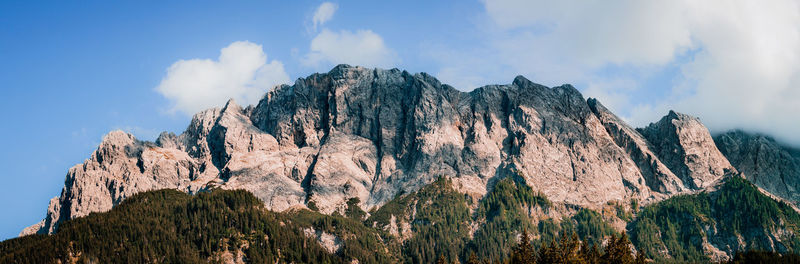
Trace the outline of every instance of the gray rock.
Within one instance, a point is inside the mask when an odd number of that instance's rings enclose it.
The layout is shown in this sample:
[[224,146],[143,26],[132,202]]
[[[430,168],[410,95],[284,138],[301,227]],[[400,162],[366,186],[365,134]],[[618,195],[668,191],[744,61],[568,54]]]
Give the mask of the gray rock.
[[749,181],[771,193],[796,205],[800,205],[800,194],[798,190],[800,186],[800,151],[781,144],[766,135],[752,134],[737,130],[720,134],[714,137],[716,144],[720,150],[727,158]]

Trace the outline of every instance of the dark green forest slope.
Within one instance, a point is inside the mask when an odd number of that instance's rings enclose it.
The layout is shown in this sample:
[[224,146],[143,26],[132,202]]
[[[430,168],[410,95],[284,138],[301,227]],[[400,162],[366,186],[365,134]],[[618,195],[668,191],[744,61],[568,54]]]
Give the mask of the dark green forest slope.
[[192,196],[175,190],[159,190],[134,195],[107,213],[97,213],[65,222],[55,235],[35,235],[9,240],[0,244],[0,263],[41,263],[68,262],[131,263],[200,263],[220,258],[223,252],[235,252],[241,248],[248,261],[255,263],[293,262],[340,263],[348,261],[340,257],[326,252],[319,244],[305,236],[301,227],[283,215],[264,210],[262,202],[248,192],[217,190]]
[[755,250],[780,252],[778,253],[800,252],[800,215],[785,202],[778,202],[763,194],[751,183],[740,177],[729,177],[715,192],[676,196],[661,202],[643,208],[637,215],[635,220],[629,224],[629,232],[634,244],[650,258],[663,261],[670,259],[691,262],[704,262],[709,260],[704,249],[707,245],[712,245],[722,250],[733,252]]
[[[730,252],[760,250],[741,257],[781,259],[776,255],[762,252],[792,253],[799,248],[800,215],[787,205],[763,195],[750,183],[740,178],[730,178],[714,192],[678,196],[630,212],[627,233],[619,233],[597,212],[579,208],[569,218],[557,219],[542,217],[557,206],[528,186],[521,177],[509,177],[495,182],[491,191],[479,201],[454,190],[451,181],[443,177],[418,191],[399,196],[382,207],[368,214],[356,206],[360,201],[352,198],[344,215],[324,215],[310,210],[294,210],[278,213],[266,210],[258,199],[246,191],[213,190],[192,196],[175,190],[162,190],[136,194],[107,213],[97,213],[65,222],[55,235],[33,235],[0,242],[0,263],[82,263],[86,262],[113,263],[211,263],[238,260],[250,263],[349,263],[356,259],[361,263],[504,262],[527,263],[575,262],[608,263],[621,259],[625,262],[641,262],[645,257],[658,262],[672,261],[709,262],[708,245]],[[625,247],[631,242],[641,254],[637,257]],[[527,239],[530,243],[519,243],[522,233]]]

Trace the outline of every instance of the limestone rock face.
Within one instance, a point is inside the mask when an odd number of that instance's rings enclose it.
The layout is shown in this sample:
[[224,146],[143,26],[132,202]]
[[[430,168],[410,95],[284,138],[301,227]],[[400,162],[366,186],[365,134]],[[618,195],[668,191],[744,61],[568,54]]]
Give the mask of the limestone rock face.
[[39,224],[40,228],[36,229],[32,228],[26,229],[22,234],[35,233],[53,233],[61,221],[87,215],[92,212],[100,212],[107,211],[127,197],[139,192],[167,188],[183,190],[189,190],[192,184],[191,179],[201,172],[195,160],[184,152],[176,149],[166,149],[149,142],[138,141],[131,135],[121,131],[114,131],[105,136],[102,142],[90,159],[69,169],[66,177],[65,184],[60,197],[52,199],[48,207],[47,217]]
[[624,149],[635,163],[645,179],[646,185],[655,191],[666,194],[673,194],[686,190],[686,188],[681,180],[658,158],[657,154],[653,152],[652,147],[646,139],[633,128],[612,113],[599,102],[595,99],[590,98],[588,101],[590,107],[605,127],[608,132],[614,139],[617,145]]
[[697,118],[671,111],[659,121],[639,130],[639,131],[651,144],[660,160],[677,176],[682,180],[685,186],[694,189],[702,189],[713,185],[725,175],[737,173],[735,169],[717,148],[708,130]]
[[751,134],[741,131],[730,131],[715,136],[714,139],[719,149],[736,168],[750,181],[774,195],[789,201],[796,205],[800,204],[800,161],[800,150],[795,149],[782,145],[771,138],[763,135]]
[[311,207],[324,213],[343,212],[349,199],[357,198],[365,211],[382,205],[399,194],[414,191],[442,176],[451,178],[458,191],[480,198],[491,188],[493,182],[512,173],[520,173],[533,189],[542,192],[553,202],[595,209],[611,201],[627,201],[634,199],[647,203],[663,199],[673,194],[696,191],[709,186],[734,169],[716,148],[706,128],[696,119],[672,112],[659,122],[641,130],[634,130],[594,99],[587,100],[572,86],[545,87],[518,76],[511,84],[485,86],[469,92],[461,92],[424,73],[412,74],[397,69],[385,70],[339,65],[329,72],[298,79],[294,85],[281,85],[267,93],[257,105],[243,108],[231,100],[222,108],[210,109],[196,114],[185,131],[179,135],[164,132],[154,143],[140,141],[123,132],[110,133],[89,160],[69,170],[61,196],[51,201],[46,219],[22,233],[52,233],[61,221],[109,209],[133,193],[160,188],[173,188],[192,193],[208,188],[245,189],[254,193],[270,209],[279,211],[294,207]]

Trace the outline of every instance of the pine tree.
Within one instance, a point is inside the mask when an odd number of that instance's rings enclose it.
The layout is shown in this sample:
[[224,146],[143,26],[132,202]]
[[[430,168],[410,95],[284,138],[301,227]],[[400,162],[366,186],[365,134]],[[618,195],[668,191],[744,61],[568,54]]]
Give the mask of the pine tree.
[[540,249],[538,255],[538,262],[541,263],[560,263],[560,258],[558,255],[557,246],[555,243],[555,241],[551,241],[548,245],[543,245]]
[[592,244],[592,247],[587,247],[585,243],[584,245],[581,249],[581,254],[586,264],[600,264],[601,262],[601,256],[600,251],[597,246],[597,244]]
[[478,259],[474,252],[470,252],[470,254],[467,261],[467,264],[479,264],[481,263]]
[[605,253],[602,257],[602,261],[605,263],[628,264],[633,264],[634,260],[629,241],[627,236],[624,232],[620,237],[616,237],[616,235],[612,235],[605,250]]
[[644,251],[639,250],[636,255],[636,257],[634,261],[635,264],[643,264],[647,263],[646,257],[645,256],[643,252]]
[[558,252],[560,263],[585,263],[584,259],[580,255],[579,249],[580,251],[581,242],[578,237],[576,233],[572,232],[572,233],[568,238],[566,235],[562,236],[560,243],[559,242]]
[[530,242],[530,238],[527,232],[527,230],[523,230],[520,238],[520,242],[516,245],[512,251],[511,263],[516,264],[532,264],[536,263],[536,259],[535,252],[531,243]]
[[439,264],[447,264],[447,260],[446,262],[445,258],[443,254],[440,254],[438,258],[436,263]]

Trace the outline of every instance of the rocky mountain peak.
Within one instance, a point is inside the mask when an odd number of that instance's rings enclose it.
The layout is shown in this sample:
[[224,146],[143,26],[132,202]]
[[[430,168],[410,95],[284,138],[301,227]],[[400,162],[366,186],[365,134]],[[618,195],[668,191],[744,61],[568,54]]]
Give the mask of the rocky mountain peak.
[[508,85],[488,85],[469,92],[461,92],[425,73],[412,74],[396,69],[388,70],[339,65],[329,71],[298,79],[294,85],[281,85],[266,94],[257,105],[243,108],[230,99],[223,108],[214,108],[195,114],[184,132],[179,135],[163,132],[154,143],[142,142],[123,132],[112,132],[94,154],[103,160],[89,160],[70,169],[61,196],[51,202],[48,218],[25,232],[52,233],[60,221],[108,209],[134,193],[152,189],[171,188],[191,193],[211,187],[248,190],[264,202],[267,208],[278,211],[306,206],[324,213],[344,212],[350,199],[357,198],[365,212],[382,205],[399,194],[415,191],[441,177],[449,177],[457,191],[479,198],[485,195],[494,181],[518,173],[531,188],[545,195],[554,203],[587,208],[601,208],[609,202],[637,200],[644,204],[660,200],[676,193],[691,192],[711,185],[726,173],[735,171],[716,148],[707,130],[697,119],[672,112],[657,123],[640,130],[633,129],[594,99],[586,100],[571,84],[549,88],[518,76]]
[[132,144],[136,141],[135,137],[131,134],[128,133],[121,130],[114,130],[105,135],[102,140],[98,148],[113,148],[119,146],[124,146]]
[[682,180],[684,185],[694,189],[702,189],[713,185],[725,175],[736,173],[737,171],[719,151],[716,146],[708,130],[697,118],[670,110],[668,114],[658,121],[638,130],[650,143],[656,154],[665,165]]
[[512,85],[525,88],[526,87],[533,87],[546,88],[545,86],[535,83],[534,83],[522,75],[518,75],[513,79],[512,84]]
[[224,113],[229,112],[238,113],[242,113],[242,107],[236,103],[235,99],[231,98],[226,102],[226,103],[222,109],[221,112]]
[[613,137],[616,144],[624,149],[635,163],[642,174],[648,187],[660,193],[669,194],[679,193],[687,190],[682,180],[668,167],[662,162],[651,143],[638,131],[629,125],[605,107],[596,98],[590,98],[586,101],[592,111],[599,119],[605,127],[607,132]]

